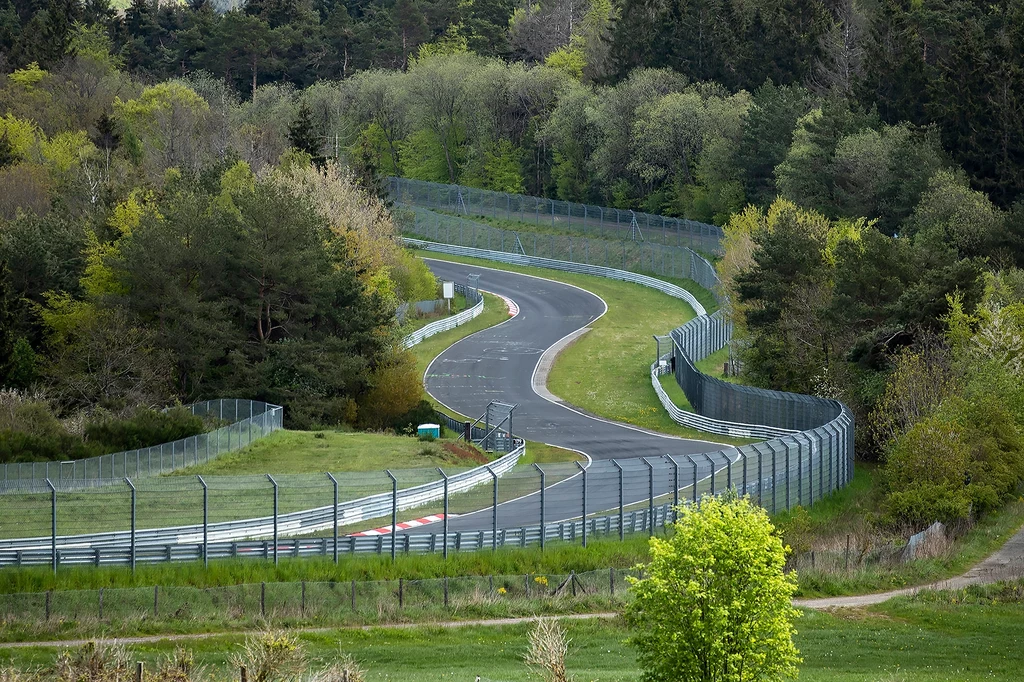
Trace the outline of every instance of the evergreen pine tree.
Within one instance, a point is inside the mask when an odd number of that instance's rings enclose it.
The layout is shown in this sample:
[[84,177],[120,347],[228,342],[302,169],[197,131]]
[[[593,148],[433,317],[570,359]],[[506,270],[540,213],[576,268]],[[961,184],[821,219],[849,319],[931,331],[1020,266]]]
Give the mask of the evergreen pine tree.
[[322,144],[314,129],[311,112],[307,105],[303,103],[296,118],[289,127],[289,141],[294,148],[309,154],[315,166],[323,166],[326,160],[322,153]]

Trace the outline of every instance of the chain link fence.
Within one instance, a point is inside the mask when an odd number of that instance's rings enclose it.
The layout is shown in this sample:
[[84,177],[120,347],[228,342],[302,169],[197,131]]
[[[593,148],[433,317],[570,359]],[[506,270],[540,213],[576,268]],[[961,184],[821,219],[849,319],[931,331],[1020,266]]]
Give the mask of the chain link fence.
[[641,273],[676,279],[690,279],[709,291],[722,304],[719,281],[713,265],[702,256],[686,246],[671,246],[648,242],[620,241],[560,234],[523,234],[452,215],[448,215],[413,206],[397,205],[394,211],[394,218],[405,235],[432,242],[521,256]]
[[605,240],[624,240],[689,248],[709,253],[719,253],[723,232],[721,227],[690,220],[565,201],[394,177],[389,177],[388,182],[391,199],[397,203],[468,216],[486,217],[495,220],[513,221]]
[[125,477],[138,478],[154,476],[211,461],[223,454],[238,450],[283,427],[283,408],[266,402],[234,399],[220,399],[200,402],[187,406],[192,414],[227,424],[209,432],[147,448],[125,451],[81,460],[16,463],[4,464],[0,484],[0,495],[19,492],[49,492],[51,484],[64,490],[108,485],[112,482],[122,481]]
[[0,620],[18,621],[21,626],[57,621],[74,621],[79,623],[154,620],[166,622],[270,620],[301,620],[316,623],[342,623],[352,621],[379,621],[381,617],[406,612],[436,611],[442,608],[456,610],[476,605],[499,605],[503,602],[548,602],[599,598],[625,600],[628,595],[627,576],[640,576],[635,569],[609,569],[578,573],[469,576],[408,580],[254,583],[218,587],[200,588],[183,586],[163,587],[112,588],[0,595]]
[[[733,488],[773,512],[813,503],[850,480],[841,428],[827,427],[815,431],[698,455],[631,458],[592,462],[513,466],[522,450],[484,467],[461,472],[422,469],[332,476],[227,477],[151,479],[128,491],[109,487],[27,499],[6,532],[22,539],[0,541],[0,565],[103,565],[242,557],[277,560],[283,556],[334,556],[352,553],[448,552],[543,544],[553,540],[587,543],[588,537],[653,531],[674,520],[674,508]],[[433,523],[427,527],[407,520],[430,515]],[[107,532],[85,535],[86,528],[98,526]],[[169,519],[179,520],[183,525],[166,528]]]

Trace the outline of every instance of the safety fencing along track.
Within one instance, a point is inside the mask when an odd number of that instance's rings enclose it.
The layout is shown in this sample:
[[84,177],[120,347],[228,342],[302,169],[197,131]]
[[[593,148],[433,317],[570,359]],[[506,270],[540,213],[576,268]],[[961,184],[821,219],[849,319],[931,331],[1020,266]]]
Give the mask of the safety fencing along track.
[[[477,249],[489,252],[547,259],[549,268],[566,269],[553,263],[557,261],[582,266],[602,267],[634,276],[638,273],[646,273],[657,277],[690,279],[715,295],[718,278],[712,265],[703,257],[689,247],[630,240],[611,241],[583,236],[552,234],[521,234],[514,230],[503,229],[465,218],[437,213],[424,208],[397,203],[393,215],[405,236],[432,242]],[[611,273],[593,272],[598,276],[616,276]],[[652,284],[655,288],[666,283]]]
[[[847,409],[837,402],[736,386],[703,375],[692,364],[728,343],[731,332],[723,315],[709,316],[687,290],[639,273],[589,262],[586,242],[579,262],[528,255],[514,232],[500,231],[455,217],[410,208],[412,231],[416,235],[452,238],[457,229],[462,239],[502,238],[505,252],[414,240],[415,245],[432,250],[619,279],[652,287],[690,303],[701,316],[673,332],[673,351],[663,364],[675,364],[676,377],[695,410],[709,428],[727,428],[751,416],[760,437],[779,436],[765,442],[687,457],[634,458],[595,462],[586,467],[577,464],[513,467],[522,446],[502,459],[509,465],[501,476],[493,464],[466,472],[468,490],[453,493],[453,475],[441,473],[433,480],[410,481],[411,472],[388,473],[392,492],[378,492],[341,503],[338,480],[325,475],[318,485],[333,483],[334,501],[309,510],[310,493],[297,485],[296,510],[281,513],[279,494],[288,489],[289,477],[266,477],[261,504],[272,504],[272,513],[214,522],[208,496],[212,492],[201,478],[201,504],[185,503],[193,515],[201,508],[203,521],[175,528],[139,528],[136,509],[142,491],[131,490],[129,532],[62,537],[53,523],[49,537],[39,532],[34,539],[5,541],[0,544],[0,565],[40,563],[129,563],[233,556],[276,559],[283,555],[334,555],[352,552],[443,551],[541,543],[554,539],[586,541],[592,535],[651,531],[671,520],[678,503],[733,488],[750,495],[772,512],[812,503],[847,482],[852,474],[853,422]],[[655,273],[670,271],[712,289],[717,279],[712,265],[688,248],[639,245],[635,261],[622,256],[629,268]],[[353,520],[388,517],[394,524],[399,510],[442,501],[446,521],[425,532],[339,538],[338,528],[346,524],[345,509]],[[470,521],[472,530],[447,531],[450,516]],[[282,541],[280,536],[322,533],[328,528],[333,536]],[[55,489],[51,491],[53,521],[61,516]],[[499,523],[499,510],[511,510],[512,518]],[[580,255],[579,241],[571,240],[567,247]],[[236,541],[256,537],[272,540]]]
[[263,402],[240,399],[219,399],[200,402],[185,407],[196,416],[231,422],[212,431],[155,446],[78,460],[4,464],[0,493],[50,491],[51,483],[65,490],[104,485],[121,481],[126,477],[138,478],[152,476],[211,461],[222,454],[244,448],[254,441],[283,427],[283,407]]
[[111,588],[0,595],[0,620],[18,620],[20,624],[69,621],[102,622],[134,621],[195,622],[241,621],[245,619],[298,620],[324,625],[354,622],[379,622],[381,613],[436,611],[441,608],[458,608],[475,604],[494,605],[503,601],[542,601],[548,603],[571,599],[600,598],[603,605],[611,598],[624,600],[629,597],[627,577],[640,575],[639,569],[608,569],[575,573],[461,576],[421,579],[279,582],[253,583],[202,588],[188,586]]
[[719,251],[723,232],[721,227],[691,220],[545,198],[393,177],[388,177],[391,198],[400,204],[414,205],[455,214],[529,223],[539,228],[550,228],[603,239],[638,241],[688,247],[710,253]]
[[[709,316],[690,293],[679,287],[644,275],[603,267],[431,242],[406,237],[406,244],[422,249],[513,264],[547,268],[624,280],[651,287],[691,304],[699,316],[671,332],[673,352],[655,363],[651,371],[652,384],[670,414],[678,423],[711,432],[742,437],[771,439],[763,443],[742,446],[721,452],[729,468],[729,487],[733,487],[731,469],[733,462],[743,461],[743,490],[747,490],[747,467],[749,462],[758,462],[757,481],[765,478],[764,459],[770,458],[771,480],[764,485],[773,492],[768,507],[773,513],[780,509],[809,504],[847,483],[853,475],[853,446],[854,426],[852,413],[841,402],[732,384],[704,374],[694,364],[726,346],[730,342],[732,329],[723,309]],[[684,411],[675,406],[657,379],[673,365],[678,382],[693,407],[693,412]],[[700,256],[691,252],[692,257],[705,265],[696,272],[714,274],[713,268]],[[776,482],[784,484],[784,500],[780,501],[776,491]],[[777,475],[781,468],[784,482]]]

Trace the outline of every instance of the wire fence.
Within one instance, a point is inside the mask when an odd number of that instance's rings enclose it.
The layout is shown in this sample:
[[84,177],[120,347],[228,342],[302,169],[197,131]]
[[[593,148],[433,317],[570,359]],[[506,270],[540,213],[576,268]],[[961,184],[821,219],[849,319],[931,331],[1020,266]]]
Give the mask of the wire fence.
[[[719,304],[723,304],[719,280],[713,266],[704,257],[685,246],[667,246],[645,242],[622,241],[618,242],[567,235],[545,234],[520,235],[517,231],[502,229],[456,216],[442,214],[418,207],[400,206],[394,211],[395,220],[405,235],[432,242],[506,254],[637,273],[647,273],[661,277],[692,280],[711,293]],[[538,267],[555,267],[551,262]],[[599,276],[610,276],[610,273],[593,273]]]
[[80,460],[15,463],[4,464],[0,494],[15,492],[49,492],[51,483],[63,489],[93,487],[120,481],[126,477],[139,478],[154,476],[211,461],[225,453],[236,451],[283,427],[283,407],[259,401],[232,399],[219,399],[200,402],[187,406],[193,415],[230,423],[209,432],[150,447],[126,451]]
[[488,217],[494,220],[514,221],[606,240],[623,240],[691,248],[712,254],[719,252],[723,231],[720,227],[686,219],[539,197],[499,192],[469,187],[391,177],[387,180],[392,201],[468,216]]
[[289,582],[250,583],[218,587],[157,586],[6,594],[0,596],[0,620],[18,621],[21,626],[51,621],[102,622],[157,620],[164,622],[187,621],[303,620],[309,622],[335,623],[356,620],[380,620],[382,616],[404,612],[433,611],[528,600],[544,602],[600,598],[622,600],[628,597],[628,577],[641,575],[637,569],[613,569],[567,573],[471,576],[371,581]]
[[832,423],[844,415],[850,418],[852,439],[852,418],[847,408],[837,401],[804,395],[763,389],[727,382],[700,372],[694,364],[726,345],[731,337],[732,325],[722,310],[713,315],[695,319],[671,332],[673,343],[673,362],[676,379],[696,413],[713,419],[727,422],[763,425],[799,431],[813,430],[825,424]]
[[[238,557],[278,560],[282,556],[332,555],[369,552],[384,553],[443,552],[543,544],[553,539],[583,542],[594,535],[652,531],[673,521],[676,507],[731,489],[748,495],[771,512],[812,504],[850,480],[842,429],[824,429],[699,455],[628,458],[596,462],[514,466],[523,449],[487,466],[461,472],[422,469],[332,476],[225,477],[152,479],[129,489],[110,487],[22,498],[24,503],[2,527],[16,539],[0,540],[0,565],[102,565]],[[169,519],[179,520],[182,525],[166,528]]]

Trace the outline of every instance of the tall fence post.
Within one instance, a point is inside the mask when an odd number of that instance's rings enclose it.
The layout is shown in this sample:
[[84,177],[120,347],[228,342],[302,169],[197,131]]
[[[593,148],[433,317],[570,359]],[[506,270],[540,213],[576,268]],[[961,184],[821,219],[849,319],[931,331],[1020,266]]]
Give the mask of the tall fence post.
[[716,476],[715,463],[709,453],[703,453],[703,456],[708,460],[710,467],[710,492],[711,496],[716,496]]
[[492,551],[496,551],[497,547],[498,503],[498,476],[489,465],[485,467],[492,477],[493,492],[492,509]]
[[448,556],[448,539],[449,517],[449,478],[439,466],[437,470],[443,479],[443,509],[442,526],[443,532],[442,557],[446,560]]
[[204,567],[208,569],[209,559],[208,555],[209,541],[209,537],[208,533],[209,525],[209,497],[208,486],[201,475],[195,476],[202,486],[203,490],[203,555]]
[[334,476],[329,472],[326,474],[331,481],[333,488],[333,511],[332,518],[333,534],[332,532],[333,546],[332,555],[334,564],[337,564],[339,559],[338,554],[339,497],[339,489],[338,482]]
[[698,464],[692,456],[687,455],[686,457],[691,464],[693,469],[692,501],[696,505],[698,501],[698,493],[697,489],[698,477]]
[[741,496],[746,495],[747,493],[747,455],[742,449],[738,449],[738,453],[739,453],[743,463],[742,480],[742,491]]
[[391,526],[391,542],[390,551],[392,563],[396,560],[396,545],[397,523],[397,515],[398,479],[394,476],[390,470],[386,470],[385,472],[392,482],[392,503]]
[[648,517],[649,535],[653,535],[654,531],[654,468],[651,462],[644,456],[643,461],[648,468],[649,476],[649,498]]
[[579,461],[574,462],[581,472],[582,478],[582,513],[581,517],[582,521],[582,545],[585,549],[587,546],[587,470]]
[[543,553],[546,539],[545,499],[546,477],[545,472],[538,464],[534,463],[533,466],[540,474],[540,546]]
[[672,465],[673,469],[673,512],[672,517],[674,522],[678,520],[679,492],[679,466],[675,458],[667,454],[663,457],[668,460]]
[[51,559],[53,573],[56,575],[58,566],[57,543],[57,493],[56,488],[48,477],[44,480],[51,491],[51,550],[52,554]]
[[616,459],[612,459],[611,462],[616,468],[618,472],[618,528],[620,541],[624,541],[624,492],[623,469]]
[[136,566],[136,549],[137,545],[136,541],[137,499],[137,491],[135,486],[129,478],[125,476],[124,480],[130,488],[130,560],[131,570],[134,574]]
[[274,546],[273,550],[274,564],[278,565],[278,526],[279,498],[278,483],[270,474],[266,474],[267,479],[270,481],[273,487],[273,540]]

